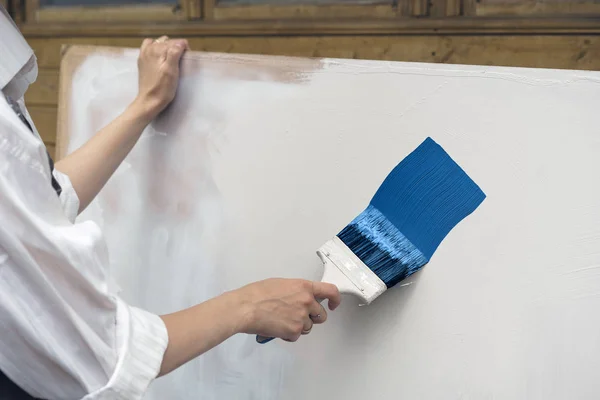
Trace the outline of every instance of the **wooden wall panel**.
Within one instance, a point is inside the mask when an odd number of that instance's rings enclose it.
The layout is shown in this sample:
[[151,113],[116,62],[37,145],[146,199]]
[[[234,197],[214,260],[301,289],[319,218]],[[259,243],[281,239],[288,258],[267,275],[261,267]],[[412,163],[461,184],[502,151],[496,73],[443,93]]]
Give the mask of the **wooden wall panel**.
[[553,2],[541,1],[522,1],[514,2],[503,0],[486,0],[482,1],[476,1],[475,10],[475,15],[480,16],[510,16],[547,15],[545,16],[562,15],[587,16],[587,17],[600,15],[600,3],[593,1],[583,2],[585,1],[557,1]]
[[28,110],[42,139],[46,143],[54,144],[56,140],[57,118],[57,108],[53,106],[47,107],[42,106],[28,105]]
[[[192,49],[199,51],[206,51],[303,56],[393,60],[398,61],[440,62],[448,63],[579,69],[600,69],[600,36],[564,36],[538,35],[536,36],[348,36],[264,37],[223,37],[189,38]],[[112,38],[71,38],[32,39],[28,41],[35,51],[40,69],[58,69],[60,61],[61,44],[81,44],[138,47],[143,39],[138,37]]]
[[46,143],[46,147],[48,152],[53,159],[56,159],[56,149],[54,144],[52,144]]
[[336,19],[353,18],[397,18],[399,15],[398,9],[390,2],[387,4],[328,4],[308,6],[304,4],[273,5],[271,4],[239,6],[235,7],[226,6],[213,8],[213,19],[220,20],[284,19],[283,18],[305,19],[324,18]]
[[[193,50],[204,51],[270,54],[281,55],[368,59],[465,64],[600,70],[600,36],[563,35],[511,36],[498,35],[488,36],[432,36],[307,36],[285,37],[264,36],[238,37],[199,37],[189,38]],[[66,38],[28,39],[37,56],[40,69],[38,80],[29,90],[26,99],[38,126],[43,133],[45,141],[51,145],[55,142],[56,132],[55,118],[57,101],[58,73],[62,44],[85,44],[136,47],[141,43],[141,37],[64,37]]]
[[57,106],[58,104],[58,83],[59,79],[58,74],[58,69],[45,69],[42,65],[40,68],[37,80],[28,90],[25,97],[28,106],[32,105]]

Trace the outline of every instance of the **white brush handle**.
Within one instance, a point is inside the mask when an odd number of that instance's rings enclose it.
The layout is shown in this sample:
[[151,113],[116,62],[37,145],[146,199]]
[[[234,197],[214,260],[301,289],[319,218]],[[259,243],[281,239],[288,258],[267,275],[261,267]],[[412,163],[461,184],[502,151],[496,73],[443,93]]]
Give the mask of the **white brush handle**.
[[[324,271],[321,281],[327,283],[333,284],[337,287],[341,294],[348,294],[356,296],[360,299],[362,304],[368,304],[381,294],[387,289],[386,285],[361,261],[336,237],[323,245],[317,252],[318,255],[323,263]],[[274,339],[272,338],[257,335],[256,339],[258,343],[264,344]],[[320,302],[324,301],[321,299],[316,299]]]
[[323,263],[324,271],[321,282],[333,284],[336,286],[341,294],[348,294],[356,296],[366,301],[364,298],[364,293],[355,285],[352,282],[329,257],[329,255],[320,251],[317,252]]

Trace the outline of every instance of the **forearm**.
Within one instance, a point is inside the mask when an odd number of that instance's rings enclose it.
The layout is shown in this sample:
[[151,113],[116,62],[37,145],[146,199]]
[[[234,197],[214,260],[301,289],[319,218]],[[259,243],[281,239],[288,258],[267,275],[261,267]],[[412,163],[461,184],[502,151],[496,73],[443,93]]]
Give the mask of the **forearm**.
[[150,114],[140,101],[134,101],[122,114],[101,130],[80,148],[68,156],[56,163],[55,167],[60,171],[68,175],[80,200],[80,213],[89,204],[106,183],[111,176],[134,146],[141,134],[152,118]]
[[243,331],[247,316],[246,307],[235,292],[229,292],[195,306],[182,311],[167,315],[161,316],[167,328],[169,339],[169,343],[161,367],[159,376],[167,374],[187,362],[213,348],[232,336]]

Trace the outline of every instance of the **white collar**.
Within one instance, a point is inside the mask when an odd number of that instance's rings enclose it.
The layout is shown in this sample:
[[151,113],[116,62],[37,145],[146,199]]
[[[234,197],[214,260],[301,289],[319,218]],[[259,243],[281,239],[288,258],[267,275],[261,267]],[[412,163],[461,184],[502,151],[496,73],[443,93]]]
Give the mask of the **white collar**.
[[4,8],[0,4],[0,89],[6,94],[15,99],[19,99],[23,96],[29,85],[34,82],[37,77],[37,64],[35,56],[32,50]]

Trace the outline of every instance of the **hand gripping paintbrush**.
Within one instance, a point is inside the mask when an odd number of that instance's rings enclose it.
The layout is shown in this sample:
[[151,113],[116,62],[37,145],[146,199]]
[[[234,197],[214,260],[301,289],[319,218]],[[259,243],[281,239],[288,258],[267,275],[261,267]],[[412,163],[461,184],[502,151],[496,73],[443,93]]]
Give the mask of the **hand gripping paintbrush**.
[[[428,262],[441,242],[454,226],[476,209],[485,198],[485,194],[433,139],[428,138],[397,165],[380,186],[367,208],[338,234],[318,249],[317,253],[325,266],[322,281],[336,285],[342,294],[350,294],[358,297],[363,305],[369,304],[385,291],[419,270]],[[258,343],[266,343],[274,338],[257,336]]]

